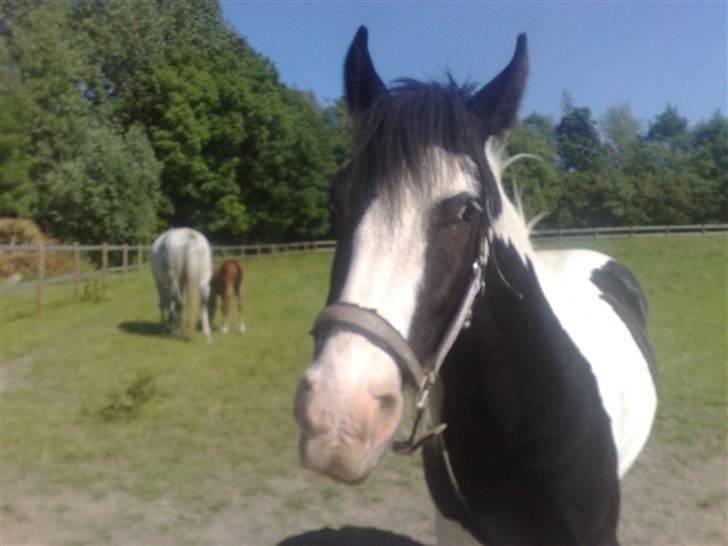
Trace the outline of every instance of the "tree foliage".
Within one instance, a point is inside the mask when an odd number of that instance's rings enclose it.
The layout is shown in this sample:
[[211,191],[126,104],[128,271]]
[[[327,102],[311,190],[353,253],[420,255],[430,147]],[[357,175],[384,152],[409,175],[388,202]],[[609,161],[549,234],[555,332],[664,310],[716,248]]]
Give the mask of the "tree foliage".
[[46,219],[52,232],[63,239],[93,242],[106,241],[114,243],[152,239],[158,230],[156,214],[160,198],[159,183],[160,162],[156,159],[143,128],[139,126],[132,126],[126,134],[117,134],[110,127],[98,126],[87,131],[75,157],[62,163],[48,175],[46,184],[49,194]]
[[[332,235],[332,217],[328,190],[329,178],[348,161],[351,147],[351,121],[343,98],[323,108],[311,92],[283,86],[274,65],[224,22],[218,0],[106,0],[5,0],[0,10],[0,215],[31,218],[56,238],[86,242],[148,240],[165,227],[185,225],[197,228],[217,242],[304,240]],[[536,155],[540,159],[524,158],[507,171],[506,183],[519,188],[529,217],[545,211],[544,226],[641,224],[728,221],[728,122],[720,112],[692,128],[671,104],[644,129],[625,103],[610,108],[596,123],[589,108],[577,106],[572,95],[565,91],[559,120],[533,113],[516,126],[510,136],[510,152]]]
[[558,154],[562,168],[567,171],[594,170],[597,166],[601,153],[601,144],[595,121],[592,118],[590,108],[581,107],[572,109],[562,117],[555,130]]
[[[22,91],[22,87],[15,71],[7,69],[0,83],[0,216],[21,217],[30,217],[37,198],[37,190],[31,182],[30,173],[32,165],[32,149],[30,136],[27,129],[30,122],[28,115],[28,102]],[[8,66],[8,52],[4,43],[0,41],[0,62],[4,66]]]
[[[718,110],[709,121],[700,122],[692,131],[676,108],[670,105],[656,117],[646,134],[625,103],[609,109],[599,122],[605,140],[600,139],[588,109],[575,107],[571,95],[565,95],[562,119],[554,129],[541,116],[533,115],[523,120],[511,134],[511,152],[532,151],[542,158],[538,168],[515,165],[507,172],[519,180],[528,214],[547,213],[543,226],[597,226],[726,222],[728,217],[728,121]],[[551,201],[541,196],[543,186],[553,187]],[[541,127],[539,139],[534,138],[534,126]]]

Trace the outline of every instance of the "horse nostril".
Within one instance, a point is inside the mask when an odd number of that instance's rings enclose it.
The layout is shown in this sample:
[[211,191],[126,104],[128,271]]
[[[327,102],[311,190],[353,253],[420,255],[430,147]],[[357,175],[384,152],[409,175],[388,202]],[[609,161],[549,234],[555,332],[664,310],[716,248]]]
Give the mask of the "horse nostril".
[[396,410],[398,404],[396,395],[390,394],[383,395],[377,396],[377,399],[379,406],[380,411],[386,414],[389,414]]
[[296,391],[294,403],[294,415],[300,427],[306,429],[312,429],[313,427],[308,415],[308,411],[313,393],[313,383],[304,374],[300,380]]

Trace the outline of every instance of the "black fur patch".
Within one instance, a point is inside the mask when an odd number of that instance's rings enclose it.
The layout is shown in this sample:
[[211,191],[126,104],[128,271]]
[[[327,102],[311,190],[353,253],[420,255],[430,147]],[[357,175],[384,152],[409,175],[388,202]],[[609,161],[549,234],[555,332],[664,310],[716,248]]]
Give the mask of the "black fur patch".
[[615,312],[626,325],[648,364],[654,384],[658,386],[658,375],[654,353],[648,339],[646,323],[648,309],[646,300],[637,279],[627,268],[615,261],[609,261],[601,268],[594,271],[591,276],[591,281],[603,292],[602,298],[611,305]]
[[448,427],[443,434],[456,479],[467,502],[467,508],[458,500],[437,445],[432,443],[423,453],[427,482],[436,505],[445,517],[459,520],[482,544],[615,544],[620,500],[616,449],[611,433],[610,420],[603,407],[595,378],[588,363],[557,320],[538,283],[532,265],[525,266],[514,249],[498,239],[493,244],[486,292],[474,309],[472,326],[462,332],[442,367],[443,397],[441,413]]

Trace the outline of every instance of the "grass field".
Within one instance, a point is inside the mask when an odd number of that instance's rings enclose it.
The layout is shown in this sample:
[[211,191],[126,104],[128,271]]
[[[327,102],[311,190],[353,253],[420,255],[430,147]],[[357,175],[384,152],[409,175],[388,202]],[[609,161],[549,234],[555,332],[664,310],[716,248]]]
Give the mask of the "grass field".
[[[114,491],[152,504],[171,499],[192,515],[185,521],[159,519],[149,523],[147,514],[127,511],[119,525],[154,526],[154,541],[204,542],[194,529],[224,510],[236,499],[235,510],[252,508],[264,498],[277,504],[267,509],[282,522],[298,511],[304,523],[312,500],[332,507],[351,500],[330,482],[300,476],[291,401],[298,376],[309,361],[312,346],[308,333],[314,316],[324,301],[332,255],[325,252],[256,258],[246,262],[245,311],[246,335],[215,333],[215,343],[207,346],[198,333],[188,340],[168,335],[159,328],[156,296],[149,271],[131,274],[126,286],[114,279],[100,303],[82,302],[54,306],[37,315],[17,318],[13,307],[27,304],[28,293],[1,296],[0,333],[2,382],[0,456],[1,514],[16,521],[33,520],[32,510],[15,498],[15,492],[43,496],[63,488],[100,501]],[[661,374],[660,410],[655,434],[664,442],[683,444],[705,443],[705,457],[715,456],[716,447],[725,450],[727,331],[726,267],[728,238],[698,237],[587,241],[578,245],[606,251],[630,267],[641,280],[650,304],[650,330]],[[422,492],[418,459],[389,457],[386,471],[375,476],[356,493],[358,502],[380,505],[387,487],[395,484],[403,490]],[[101,525],[92,534],[66,534],[66,543],[111,543],[116,535]],[[73,512],[72,500],[55,504],[58,512]],[[67,287],[49,287],[49,291],[71,290]]]

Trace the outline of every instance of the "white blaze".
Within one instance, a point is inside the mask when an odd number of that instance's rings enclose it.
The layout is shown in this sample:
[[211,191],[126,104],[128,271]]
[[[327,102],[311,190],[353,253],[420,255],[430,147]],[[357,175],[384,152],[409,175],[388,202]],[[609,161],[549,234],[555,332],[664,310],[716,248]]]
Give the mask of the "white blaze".
[[[473,162],[465,156],[454,156],[439,148],[433,148],[427,155],[432,168],[426,171],[431,179],[424,182],[403,180],[394,202],[381,197],[374,198],[353,234],[351,260],[338,300],[374,310],[385,319],[406,339],[409,335],[425,275],[428,234],[428,218],[434,206],[442,200],[464,192],[479,196],[479,188]],[[401,386],[400,373],[393,359],[384,351],[364,337],[346,330],[334,329],[328,337],[313,367],[312,374],[331,392],[337,392],[339,404],[345,404],[358,392],[367,389],[370,396],[375,396],[386,387]]]

